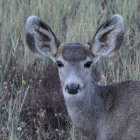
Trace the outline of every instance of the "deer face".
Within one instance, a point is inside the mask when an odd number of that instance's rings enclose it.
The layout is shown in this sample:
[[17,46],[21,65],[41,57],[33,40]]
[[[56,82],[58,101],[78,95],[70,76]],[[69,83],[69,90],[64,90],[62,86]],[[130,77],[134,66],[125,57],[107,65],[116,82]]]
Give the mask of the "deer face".
[[61,83],[62,84],[63,92],[65,96],[76,96],[80,95],[86,92],[84,92],[87,86],[91,80],[91,65],[97,62],[101,56],[110,56],[114,54],[120,47],[122,43],[124,30],[123,19],[120,15],[113,15],[110,20],[101,25],[92,39],[92,40],[85,44],[79,43],[60,43],[52,31],[49,26],[39,19],[38,17],[34,16],[29,17],[26,24],[26,41],[28,46],[36,55],[43,56],[49,56],[57,65]]
[[89,81],[90,76],[91,77],[90,73],[91,71],[91,67],[93,58],[92,53],[88,50],[90,50],[90,46],[86,44],[74,43],[69,43],[65,44],[60,44],[58,51],[56,55],[56,63],[58,67],[59,74],[61,83],[62,84],[63,92],[66,96],[68,94],[73,95],[80,94],[85,88]]

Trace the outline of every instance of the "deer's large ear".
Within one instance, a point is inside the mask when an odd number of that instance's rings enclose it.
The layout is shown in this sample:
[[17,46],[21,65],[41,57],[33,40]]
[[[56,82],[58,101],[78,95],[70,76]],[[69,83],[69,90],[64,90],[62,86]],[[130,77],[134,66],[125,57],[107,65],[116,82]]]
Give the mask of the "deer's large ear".
[[115,15],[113,15],[107,22],[103,23],[97,31],[95,35],[91,41],[89,43],[91,47],[93,55],[98,58],[101,56],[110,56],[114,54],[114,52],[118,50],[122,44],[124,32],[124,26],[123,17],[117,14]]
[[56,57],[54,57],[57,51],[58,47],[60,43],[57,39],[56,37],[50,28],[50,27],[37,17],[36,16],[32,16],[28,18],[26,24],[25,30],[26,42],[31,51],[35,53],[36,55],[43,56],[49,56],[54,62],[55,58]]

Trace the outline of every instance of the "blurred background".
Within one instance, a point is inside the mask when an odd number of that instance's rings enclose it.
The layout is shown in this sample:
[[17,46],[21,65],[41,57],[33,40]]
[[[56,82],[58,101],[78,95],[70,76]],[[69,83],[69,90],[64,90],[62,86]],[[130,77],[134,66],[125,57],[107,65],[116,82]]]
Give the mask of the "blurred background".
[[115,13],[121,14],[123,16],[125,25],[125,32],[123,44],[117,55],[111,58],[101,58],[99,62],[93,68],[93,73],[98,84],[104,85],[110,83],[123,81],[129,79],[140,80],[140,0],[83,0],[42,0],[38,1],[32,0],[0,0],[0,140],[75,140],[75,130],[72,126],[66,110],[65,103],[63,98],[60,84],[56,67],[47,57],[41,60],[33,55],[28,48],[25,42],[25,31],[24,33],[26,19],[31,15],[35,15],[39,17],[48,24],[61,42],[86,42],[92,38],[98,27]]

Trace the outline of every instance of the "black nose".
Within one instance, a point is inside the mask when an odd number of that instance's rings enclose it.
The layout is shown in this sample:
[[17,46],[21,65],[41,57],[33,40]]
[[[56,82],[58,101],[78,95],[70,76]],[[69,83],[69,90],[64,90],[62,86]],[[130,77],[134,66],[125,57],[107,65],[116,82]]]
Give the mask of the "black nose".
[[71,84],[68,84],[66,87],[67,90],[69,94],[77,94],[79,89],[80,89],[80,88],[79,84],[73,84],[75,83]]

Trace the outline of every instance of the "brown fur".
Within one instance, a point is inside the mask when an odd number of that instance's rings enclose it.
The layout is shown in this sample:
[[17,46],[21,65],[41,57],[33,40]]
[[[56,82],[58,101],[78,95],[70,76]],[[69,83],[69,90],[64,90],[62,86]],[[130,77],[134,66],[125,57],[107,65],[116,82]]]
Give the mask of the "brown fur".
[[63,58],[67,61],[81,61],[85,59],[86,59],[87,55],[87,51],[86,51],[85,47],[81,47],[82,45],[83,44],[72,43],[74,44],[69,44],[63,48],[62,54]]

